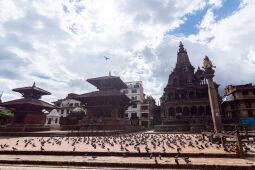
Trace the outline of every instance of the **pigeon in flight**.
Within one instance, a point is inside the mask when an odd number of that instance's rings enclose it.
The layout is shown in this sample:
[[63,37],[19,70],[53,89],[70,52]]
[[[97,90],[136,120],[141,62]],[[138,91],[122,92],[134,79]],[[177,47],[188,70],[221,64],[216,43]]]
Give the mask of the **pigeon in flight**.
[[111,58],[104,56],[104,57],[106,61]]

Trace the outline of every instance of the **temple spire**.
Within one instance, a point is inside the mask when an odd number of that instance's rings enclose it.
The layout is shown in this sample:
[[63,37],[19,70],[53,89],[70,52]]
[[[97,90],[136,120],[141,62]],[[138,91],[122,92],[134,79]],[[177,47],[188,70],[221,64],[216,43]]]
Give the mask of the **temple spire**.
[[186,49],[184,49],[184,45],[183,45],[182,41],[180,41],[179,46],[179,50],[177,54],[177,64],[175,64],[181,67],[184,65],[187,66],[187,65],[191,65],[189,59]]
[[179,43],[179,49],[178,54],[181,53],[187,53],[185,49],[184,50],[184,46],[181,40]]

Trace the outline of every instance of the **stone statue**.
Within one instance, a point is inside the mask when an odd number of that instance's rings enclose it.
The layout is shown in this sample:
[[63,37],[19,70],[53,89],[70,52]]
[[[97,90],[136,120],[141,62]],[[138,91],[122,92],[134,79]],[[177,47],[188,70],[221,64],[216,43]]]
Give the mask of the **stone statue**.
[[206,69],[213,69],[211,68],[215,66],[212,65],[212,63],[208,57],[209,56],[205,56],[203,64],[203,68]]

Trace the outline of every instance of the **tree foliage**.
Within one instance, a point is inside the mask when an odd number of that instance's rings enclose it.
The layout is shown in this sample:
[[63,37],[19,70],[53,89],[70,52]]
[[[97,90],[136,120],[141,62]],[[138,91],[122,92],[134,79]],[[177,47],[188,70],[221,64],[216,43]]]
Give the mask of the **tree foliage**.
[[0,117],[13,117],[14,115],[11,111],[7,110],[3,110],[1,111],[0,112]]
[[85,115],[85,111],[84,110],[80,110],[78,111],[72,110],[70,114],[69,113],[68,117],[77,117],[79,119],[83,119],[83,118]]

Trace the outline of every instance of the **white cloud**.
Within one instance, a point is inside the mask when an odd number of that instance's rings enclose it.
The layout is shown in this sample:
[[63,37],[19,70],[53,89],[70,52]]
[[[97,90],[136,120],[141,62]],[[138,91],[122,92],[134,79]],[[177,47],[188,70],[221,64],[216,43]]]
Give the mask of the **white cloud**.
[[222,7],[223,0],[209,0],[209,4],[212,5],[213,5],[218,8],[221,7]]
[[212,25],[213,25],[215,21],[215,17],[213,12],[210,8],[206,13],[205,16],[204,16],[202,21],[200,25],[199,24],[199,28],[206,29],[210,29]]
[[[176,61],[176,52],[178,48],[178,41],[183,40],[189,54],[192,64],[196,67],[201,64],[203,55],[209,55],[217,66],[217,72],[216,79],[220,82],[227,82],[224,77],[228,77],[229,81],[238,83],[238,81],[231,73],[242,75],[243,82],[252,80],[251,76],[254,72],[253,66],[254,58],[254,40],[250,39],[255,34],[252,11],[254,7],[251,1],[242,3],[242,8],[231,16],[216,22],[213,10],[209,9],[200,25],[198,34],[187,37],[177,37],[173,35],[166,35],[167,31],[178,27],[187,20],[186,15],[195,13],[210,4],[219,9],[222,5],[222,1],[208,1],[196,0],[191,2],[187,0],[138,0],[115,0],[57,1],[45,0],[41,1],[33,0],[13,1],[0,1],[0,63],[0,92],[2,88],[8,94],[15,94],[9,89],[32,84],[35,80],[39,86],[51,92],[52,96],[44,97],[48,102],[64,97],[71,92],[82,93],[96,89],[84,80],[88,78],[102,76],[108,74],[108,70],[112,70],[113,75],[118,75],[125,81],[132,81],[143,80],[145,92],[156,97],[160,96],[170,73]],[[103,56],[107,55],[111,58],[109,62],[105,63]],[[235,68],[237,64],[243,69],[241,74]],[[4,100],[12,99],[11,95],[4,95]],[[225,69],[234,71],[224,71]],[[250,73],[246,73],[247,69]]]

